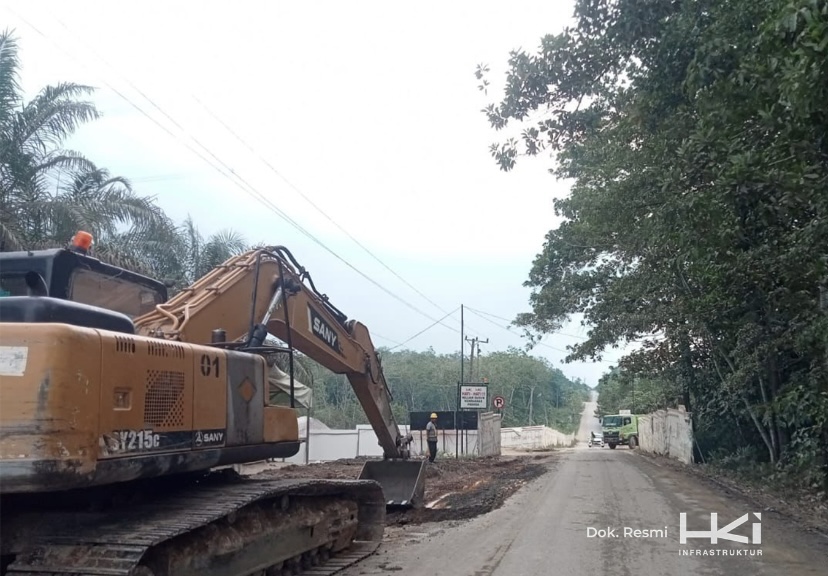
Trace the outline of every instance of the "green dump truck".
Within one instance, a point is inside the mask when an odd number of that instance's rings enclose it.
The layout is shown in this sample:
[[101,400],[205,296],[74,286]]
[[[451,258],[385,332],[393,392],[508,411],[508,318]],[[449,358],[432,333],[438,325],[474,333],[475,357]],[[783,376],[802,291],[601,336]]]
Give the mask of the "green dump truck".
[[638,427],[638,423],[639,415],[631,414],[629,410],[621,410],[619,414],[602,416],[602,429],[605,444],[609,445],[610,449],[615,449],[617,445],[627,445],[632,449],[638,446],[638,440],[639,436]]

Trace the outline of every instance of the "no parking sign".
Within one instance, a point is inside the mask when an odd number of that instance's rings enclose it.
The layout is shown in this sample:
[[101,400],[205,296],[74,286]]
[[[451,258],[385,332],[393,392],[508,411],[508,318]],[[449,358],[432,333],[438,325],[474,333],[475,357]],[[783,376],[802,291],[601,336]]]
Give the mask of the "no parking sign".
[[504,408],[505,404],[505,398],[502,396],[498,395],[493,397],[493,405],[495,409],[501,410]]

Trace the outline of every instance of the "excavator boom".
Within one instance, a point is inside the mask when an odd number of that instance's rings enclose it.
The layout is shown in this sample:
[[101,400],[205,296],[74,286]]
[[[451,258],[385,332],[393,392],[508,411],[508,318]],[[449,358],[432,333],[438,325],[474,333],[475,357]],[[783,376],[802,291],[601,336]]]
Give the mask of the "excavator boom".
[[391,397],[381,365],[380,359],[365,325],[348,318],[317,290],[310,275],[286,248],[277,246],[252,250],[230,259],[164,304],[157,305],[154,310],[135,319],[136,333],[157,338],[193,343],[236,344],[253,351],[262,346],[268,334],[275,336],[330,370],[347,377],[382,447],[385,462],[367,462],[359,478],[376,480],[381,484],[389,504],[408,506],[421,504],[424,488],[424,461],[409,461],[411,434],[402,434],[392,412]]

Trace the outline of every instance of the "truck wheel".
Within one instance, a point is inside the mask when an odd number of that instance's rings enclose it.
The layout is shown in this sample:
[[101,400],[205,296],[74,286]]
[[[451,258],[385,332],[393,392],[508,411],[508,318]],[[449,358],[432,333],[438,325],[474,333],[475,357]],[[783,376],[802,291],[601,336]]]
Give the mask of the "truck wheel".
[[612,443],[609,444],[610,449],[614,449],[616,448],[616,444]]
[[629,439],[629,448],[631,449],[635,449],[637,445],[637,437],[632,435]]

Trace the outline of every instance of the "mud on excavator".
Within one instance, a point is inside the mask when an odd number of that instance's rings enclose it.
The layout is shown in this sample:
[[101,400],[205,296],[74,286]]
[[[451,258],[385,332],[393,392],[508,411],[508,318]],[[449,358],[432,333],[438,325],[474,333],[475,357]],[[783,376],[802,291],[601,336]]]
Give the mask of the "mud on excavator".
[[[386,506],[422,506],[425,461],[408,459],[411,436],[402,434],[391,412],[391,397],[367,327],[348,318],[317,291],[309,274],[285,247],[258,248],[231,258],[168,301],[166,284],[93,258],[90,235],[80,231],[67,248],[0,254],[0,576],[44,575],[231,576],[294,574],[305,568],[313,575],[330,574],[373,552],[382,538]],[[357,480],[254,479],[214,470],[218,467],[296,455],[300,441],[292,391],[289,406],[269,405],[267,357],[287,353],[292,368],[295,349],[348,378],[383,448],[384,460],[368,461]],[[268,334],[279,338],[286,346],[266,344]]]

